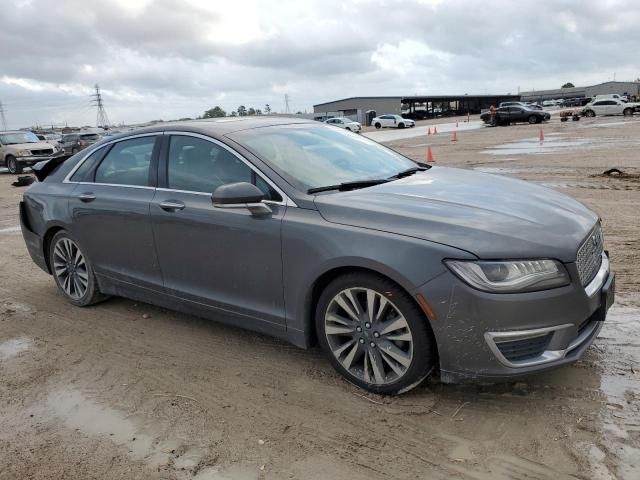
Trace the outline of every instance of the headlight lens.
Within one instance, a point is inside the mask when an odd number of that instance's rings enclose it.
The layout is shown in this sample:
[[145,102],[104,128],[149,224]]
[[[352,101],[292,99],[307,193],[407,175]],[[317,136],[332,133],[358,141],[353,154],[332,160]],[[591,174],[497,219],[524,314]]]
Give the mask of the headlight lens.
[[508,293],[525,292],[549,289],[567,285],[571,282],[564,266],[558,261],[546,259],[543,260],[491,261],[471,261],[449,260],[445,261],[446,265],[460,278],[473,287],[484,291],[498,293]]
[[16,152],[16,156],[21,157],[27,156],[31,155],[31,152],[27,150],[20,150]]

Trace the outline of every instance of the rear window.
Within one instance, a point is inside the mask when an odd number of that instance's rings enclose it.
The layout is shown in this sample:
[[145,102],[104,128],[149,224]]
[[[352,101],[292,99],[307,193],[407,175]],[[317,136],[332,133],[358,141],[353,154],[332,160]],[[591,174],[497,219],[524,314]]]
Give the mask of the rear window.
[[83,134],[79,136],[81,139],[91,141],[100,139],[98,134]]

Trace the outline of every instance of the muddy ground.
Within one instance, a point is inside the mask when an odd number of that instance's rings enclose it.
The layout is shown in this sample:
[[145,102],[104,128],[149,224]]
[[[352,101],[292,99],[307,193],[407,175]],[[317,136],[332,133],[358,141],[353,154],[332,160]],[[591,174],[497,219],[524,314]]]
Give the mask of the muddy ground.
[[[433,381],[400,398],[368,395],[342,381],[316,350],[303,351],[274,339],[122,299],[113,299],[89,309],[72,308],[58,293],[51,278],[32,264],[18,230],[17,205],[23,190],[10,186],[12,176],[0,173],[0,240],[2,247],[0,294],[0,479],[290,479],[616,479],[639,479],[640,471],[640,118],[584,120],[562,124],[555,118],[544,127],[545,144],[538,144],[539,127],[526,125],[462,131],[454,143],[450,133],[397,140],[390,145],[420,160],[430,144],[437,164],[476,169],[542,183],[580,199],[600,213],[617,278],[618,298],[599,337],[581,361],[569,367],[531,377],[527,382],[490,386],[449,386]],[[616,166],[627,174],[617,178],[601,176],[603,171]]]

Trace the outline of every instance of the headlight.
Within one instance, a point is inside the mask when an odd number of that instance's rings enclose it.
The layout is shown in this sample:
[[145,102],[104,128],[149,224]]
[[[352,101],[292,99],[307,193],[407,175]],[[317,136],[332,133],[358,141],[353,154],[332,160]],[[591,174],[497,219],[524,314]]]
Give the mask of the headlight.
[[488,261],[473,261],[445,260],[446,265],[459,277],[471,286],[480,290],[497,293],[508,293],[525,292],[549,289],[567,285],[571,282],[564,266],[559,261],[544,259],[546,260]]
[[20,150],[16,152],[16,156],[21,157],[30,156],[31,154],[31,152],[27,150]]

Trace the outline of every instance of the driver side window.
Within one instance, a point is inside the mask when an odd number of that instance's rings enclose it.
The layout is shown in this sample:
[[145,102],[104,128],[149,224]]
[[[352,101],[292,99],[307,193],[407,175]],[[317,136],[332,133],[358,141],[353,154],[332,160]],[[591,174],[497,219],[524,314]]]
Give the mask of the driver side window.
[[278,193],[246,164],[227,149],[209,141],[197,137],[174,135],[170,140],[167,170],[167,186],[171,189],[205,193],[213,193],[217,187],[230,183],[243,182],[252,183],[265,193],[265,199],[278,201],[282,200]]

